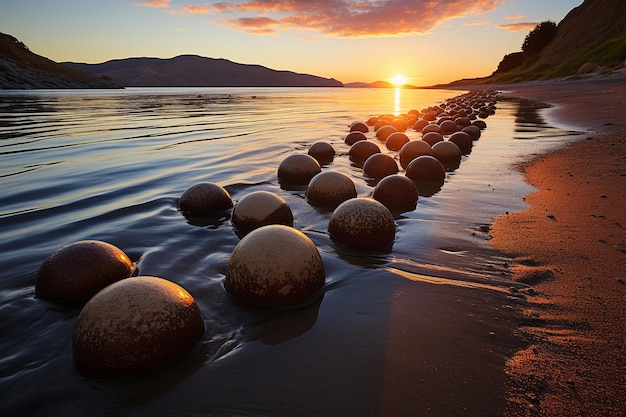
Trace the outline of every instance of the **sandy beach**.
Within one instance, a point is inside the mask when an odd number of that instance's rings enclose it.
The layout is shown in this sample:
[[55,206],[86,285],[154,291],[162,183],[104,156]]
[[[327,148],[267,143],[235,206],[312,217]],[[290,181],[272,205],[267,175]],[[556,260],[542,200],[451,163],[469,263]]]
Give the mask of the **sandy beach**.
[[507,362],[507,372],[510,378],[508,416],[624,416],[626,412],[626,214],[624,207],[626,192],[626,72],[606,77],[600,76],[586,80],[531,83],[497,87],[505,96],[533,99],[553,105],[548,114],[560,122],[584,131],[579,140],[569,143],[546,155],[536,155],[518,167],[538,191],[524,197],[529,206],[527,210],[501,215],[491,229],[493,247],[515,258],[511,268],[514,280],[528,284],[527,301],[520,333],[528,345]]

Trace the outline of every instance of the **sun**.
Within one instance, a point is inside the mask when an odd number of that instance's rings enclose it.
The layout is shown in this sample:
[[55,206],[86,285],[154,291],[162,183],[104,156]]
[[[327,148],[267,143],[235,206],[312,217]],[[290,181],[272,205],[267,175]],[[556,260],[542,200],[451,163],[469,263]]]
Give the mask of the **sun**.
[[406,84],[407,82],[407,78],[404,76],[400,74],[398,74],[391,78],[391,82],[394,86],[399,87],[400,87]]

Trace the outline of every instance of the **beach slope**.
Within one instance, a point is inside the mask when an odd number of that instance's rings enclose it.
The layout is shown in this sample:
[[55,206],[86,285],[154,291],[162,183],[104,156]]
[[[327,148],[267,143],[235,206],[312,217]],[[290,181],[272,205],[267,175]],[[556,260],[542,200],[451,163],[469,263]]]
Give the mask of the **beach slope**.
[[626,77],[621,73],[613,76],[574,81],[557,81],[506,86],[506,96],[534,99],[551,104],[550,115],[563,123],[586,130],[580,140],[569,143],[549,154],[537,156],[519,166],[537,191],[524,197],[529,206],[527,210],[503,215],[496,219],[491,232],[493,246],[513,257],[515,262],[511,267],[513,279],[530,285],[521,332],[528,346],[517,352],[507,365],[510,382],[508,416],[624,416],[626,411],[626,145]]

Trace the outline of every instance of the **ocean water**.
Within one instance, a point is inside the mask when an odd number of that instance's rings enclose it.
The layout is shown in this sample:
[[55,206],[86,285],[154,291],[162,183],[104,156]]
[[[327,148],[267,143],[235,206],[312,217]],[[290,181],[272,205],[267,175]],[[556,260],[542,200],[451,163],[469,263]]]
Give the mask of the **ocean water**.
[[[336,157],[321,169],[341,171],[354,180],[359,196],[370,196],[374,187],[350,160],[344,140],[351,123],[382,114],[397,114],[436,105],[465,91],[439,90],[260,88],[135,88],[111,91],[0,91],[0,415],[144,415],[287,416],[392,415],[403,412],[437,415],[487,415],[498,412],[500,404],[473,400],[494,395],[487,379],[498,379],[515,338],[515,315],[520,301],[509,294],[508,259],[489,246],[489,225],[496,215],[525,208],[522,196],[533,191],[511,164],[564,143],[576,134],[544,118],[540,104],[522,100],[500,100],[482,135],[456,171],[449,172],[440,191],[429,197],[420,196],[416,209],[396,217],[397,233],[391,252],[365,253],[337,245],[326,232],[330,212],[309,206],[302,189],[283,189],[277,178],[277,167],[288,154],[305,153],[313,142],[326,141],[336,149]],[[164,370],[134,380],[100,381],[81,377],[73,368],[71,346],[72,329],[81,306],[47,303],[33,295],[37,271],[44,259],[64,244],[86,239],[102,240],[120,247],[136,264],[140,274],[167,278],[188,290],[200,305],[207,331],[195,351]],[[244,306],[229,297],[222,285],[230,254],[239,240],[228,216],[187,219],[176,207],[183,190],[198,182],[214,182],[227,188],[234,202],[257,189],[275,192],[285,199],[294,213],[294,226],[313,240],[325,260],[326,284],[319,300],[292,310]],[[496,328],[503,337],[495,341],[477,336]],[[419,138],[417,131],[407,131],[411,139]],[[398,156],[378,142],[384,153]]]

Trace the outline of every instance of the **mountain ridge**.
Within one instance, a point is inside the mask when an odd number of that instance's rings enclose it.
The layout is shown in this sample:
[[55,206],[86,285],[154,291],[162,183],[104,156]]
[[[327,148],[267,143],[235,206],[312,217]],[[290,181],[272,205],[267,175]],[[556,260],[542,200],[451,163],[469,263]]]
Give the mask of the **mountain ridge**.
[[62,63],[71,68],[90,73],[97,77],[109,77],[125,87],[343,87],[342,83],[332,78],[325,78],[308,74],[302,74],[291,71],[271,69],[257,64],[244,64],[235,62],[222,58],[211,58],[190,54],[185,54],[170,58],[136,57],[110,60],[99,64],[91,64],[71,62]]

